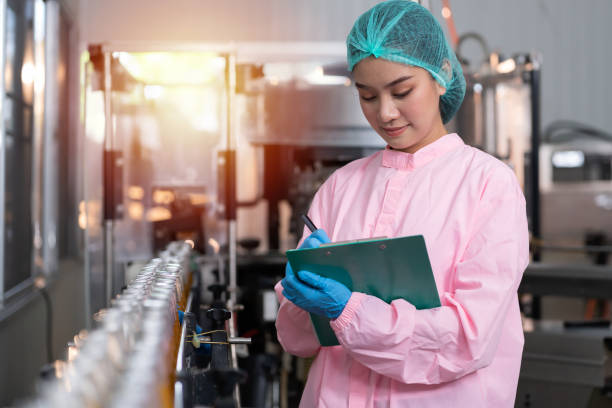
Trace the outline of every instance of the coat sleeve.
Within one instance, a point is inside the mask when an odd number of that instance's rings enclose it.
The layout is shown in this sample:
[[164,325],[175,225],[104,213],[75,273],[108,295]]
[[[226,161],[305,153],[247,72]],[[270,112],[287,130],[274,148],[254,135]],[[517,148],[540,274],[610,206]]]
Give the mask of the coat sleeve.
[[284,297],[282,293],[283,288],[280,281],[275,286],[275,290],[280,303],[276,321],[277,337],[284,350],[291,354],[301,357],[309,357],[315,355],[321,347],[315,334],[308,313],[295,305]]
[[[292,354],[302,357],[309,357],[315,355],[321,347],[314,331],[309,315],[309,313],[298,307],[288,300],[282,294],[283,288],[280,281],[275,285],[275,289],[280,305],[276,320],[277,337],[284,350]],[[316,226],[325,230],[331,237],[331,225],[328,221],[328,215],[334,188],[334,174],[319,188],[313,199],[308,215]],[[302,237],[298,245],[311,233],[305,226]]]
[[528,238],[525,199],[513,173],[504,169],[489,178],[482,190],[465,250],[451,272],[454,291],[443,293],[440,308],[418,310],[406,300],[399,299],[388,304],[378,298],[354,292],[341,315],[331,324],[340,342],[351,356],[374,371],[404,383],[435,384],[454,380],[490,364],[496,352],[509,308],[517,299],[517,290],[524,270],[529,261]]

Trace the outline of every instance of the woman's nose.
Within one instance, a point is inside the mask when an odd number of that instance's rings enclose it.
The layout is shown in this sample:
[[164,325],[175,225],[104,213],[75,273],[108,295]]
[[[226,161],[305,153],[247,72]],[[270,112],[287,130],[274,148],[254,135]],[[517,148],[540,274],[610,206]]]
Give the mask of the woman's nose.
[[399,111],[396,106],[390,98],[381,98],[379,108],[379,117],[382,123],[386,123],[398,118],[399,116]]

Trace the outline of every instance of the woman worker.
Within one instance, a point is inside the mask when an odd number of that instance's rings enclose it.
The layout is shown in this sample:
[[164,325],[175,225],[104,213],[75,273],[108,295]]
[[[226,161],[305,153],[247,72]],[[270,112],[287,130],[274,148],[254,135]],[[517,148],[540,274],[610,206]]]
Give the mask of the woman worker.
[[[348,62],[360,97],[361,108],[371,127],[387,142],[387,148],[340,168],[318,189],[308,215],[320,229],[303,239],[300,247],[314,247],[324,242],[346,240],[381,236],[396,237],[420,234],[424,236],[442,307],[419,310],[401,298],[388,304],[374,296],[349,291],[346,286],[308,271],[293,271],[288,264],[285,278],[275,287],[280,303],[276,326],[280,343],[288,353],[303,357],[315,356],[300,403],[300,407],[513,407],[524,341],[516,289],[528,261],[528,235],[524,197],[511,168],[489,155],[466,145],[457,134],[449,134],[444,126],[456,112],[466,90],[461,68],[438,23],[428,10],[410,1],[392,0],[378,4],[358,18],[347,39]],[[311,312],[329,317],[340,346],[320,347],[307,313]]]

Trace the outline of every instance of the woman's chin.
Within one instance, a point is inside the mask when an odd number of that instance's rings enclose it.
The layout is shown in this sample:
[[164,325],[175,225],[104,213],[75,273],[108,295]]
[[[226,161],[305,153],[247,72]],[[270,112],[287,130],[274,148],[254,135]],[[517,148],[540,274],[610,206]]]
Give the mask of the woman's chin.
[[392,140],[386,140],[387,143],[391,149],[401,151],[405,151],[405,152],[409,150],[413,147],[413,144],[405,142],[398,141]]

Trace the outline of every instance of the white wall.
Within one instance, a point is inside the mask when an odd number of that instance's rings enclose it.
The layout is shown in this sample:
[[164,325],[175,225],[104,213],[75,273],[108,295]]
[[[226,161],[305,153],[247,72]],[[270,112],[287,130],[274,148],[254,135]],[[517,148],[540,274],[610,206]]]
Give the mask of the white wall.
[[353,21],[360,13],[378,2],[374,0],[235,0],[227,1],[201,0],[82,0],[82,6],[86,24],[86,34],[89,42],[100,42],[118,40],[145,41],[306,41],[343,40],[350,29]]
[[79,14],[79,9],[80,3],[84,0],[58,0],[61,4],[64,11],[65,12],[70,16],[71,20],[75,20],[76,18]]

